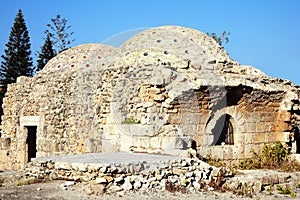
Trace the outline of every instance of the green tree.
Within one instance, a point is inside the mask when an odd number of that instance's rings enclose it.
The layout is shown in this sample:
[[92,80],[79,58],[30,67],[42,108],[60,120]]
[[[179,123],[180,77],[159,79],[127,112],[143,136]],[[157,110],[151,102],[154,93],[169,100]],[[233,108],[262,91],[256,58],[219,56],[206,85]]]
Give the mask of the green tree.
[[36,71],[38,71],[42,70],[49,60],[55,56],[56,54],[54,49],[53,48],[52,42],[48,33],[47,36],[43,45],[40,52],[38,52],[38,57],[37,62]]
[[[27,28],[22,11],[19,10],[15,18],[14,23],[9,36],[9,40],[6,45],[6,49],[4,50],[5,54],[1,56],[3,60],[0,67],[0,88],[1,86],[0,95],[0,104],[2,105],[4,95],[7,90],[7,85],[16,82],[18,76],[32,76],[33,69],[32,64],[31,50],[30,49],[31,47],[29,34]],[[0,106],[0,115],[4,114],[3,113],[2,106]]]
[[207,35],[208,35],[214,39],[221,47],[224,42],[227,43],[229,42],[229,35],[232,33],[224,31],[219,35],[217,35],[217,34],[213,32],[211,33],[207,33]]
[[9,40],[6,45],[5,54],[1,56],[3,60],[0,67],[0,83],[2,87],[6,92],[7,85],[16,82],[17,77],[22,76],[32,76],[33,68],[32,63],[30,38],[29,35],[22,11],[20,9],[17,14],[12,28],[9,36]]
[[59,15],[57,15],[56,18],[51,19],[52,24],[48,24],[46,25],[50,28],[44,32],[47,34],[49,34],[49,35],[52,40],[53,44],[56,48],[56,52],[57,54],[69,48],[70,44],[76,40],[74,39],[68,39],[75,33],[73,32],[68,32],[71,27],[70,25],[67,25],[67,20]]

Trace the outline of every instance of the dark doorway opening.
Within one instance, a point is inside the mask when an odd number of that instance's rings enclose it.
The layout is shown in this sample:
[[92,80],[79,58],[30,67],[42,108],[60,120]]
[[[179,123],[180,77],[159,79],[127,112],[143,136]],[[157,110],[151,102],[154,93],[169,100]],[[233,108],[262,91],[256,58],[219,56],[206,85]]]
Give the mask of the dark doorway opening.
[[234,130],[232,122],[231,116],[227,114],[225,114],[218,119],[215,126],[212,131],[212,133],[214,136],[214,144],[217,145],[221,145],[222,143],[230,145],[233,145],[234,143]]
[[29,126],[25,127],[27,128],[27,140],[26,142],[28,146],[28,162],[30,162],[32,158],[36,158],[36,154],[37,152],[36,147],[37,131],[37,126]]
[[298,127],[294,127],[293,129],[295,142],[296,142],[296,153],[299,154],[300,154],[300,132]]

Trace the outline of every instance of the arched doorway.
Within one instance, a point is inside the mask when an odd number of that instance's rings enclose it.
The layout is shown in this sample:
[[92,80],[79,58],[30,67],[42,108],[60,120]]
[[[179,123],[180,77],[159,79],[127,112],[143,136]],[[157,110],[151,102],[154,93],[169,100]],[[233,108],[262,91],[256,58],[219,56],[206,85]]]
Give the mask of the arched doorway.
[[224,114],[217,120],[215,125],[213,129],[212,130],[212,134],[214,138],[213,143],[213,144],[218,145],[225,144],[229,145],[233,145],[234,143],[234,125],[233,118],[228,114]]

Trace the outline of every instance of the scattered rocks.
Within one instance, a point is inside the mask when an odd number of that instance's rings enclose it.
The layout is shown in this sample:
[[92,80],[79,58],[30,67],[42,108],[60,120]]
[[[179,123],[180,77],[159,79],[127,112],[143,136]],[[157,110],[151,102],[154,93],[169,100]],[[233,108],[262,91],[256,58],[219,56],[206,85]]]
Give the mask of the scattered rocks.
[[90,195],[94,194],[94,192],[91,188],[87,188],[85,192],[86,192],[86,194]]
[[[143,191],[159,191],[180,192],[185,193],[191,191],[196,192],[211,191],[231,191],[237,194],[241,195],[245,194],[251,196],[269,188],[275,184],[292,184],[293,188],[300,179],[300,173],[284,173],[248,171],[244,171],[246,174],[234,176],[230,169],[222,167],[220,168],[214,167],[198,159],[190,158],[180,158],[182,159],[172,160],[154,165],[150,166],[144,161],[145,170],[139,172],[131,173],[132,170],[125,170],[131,166],[135,166],[136,163],[113,165],[109,165],[98,167],[93,164],[93,168],[99,170],[88,170],[84,173],[81,169],[90,169],[89,164],[82,164],[80,168],[75,168],[74,165],[59,164],[59,163],[51,165],[56,167],[47,168],[47,162],[54,162],[52,161],[37,161],[26,168],[23,173],[28,180],[34,177],[45,177],[46,174],[51,179],[69,180],[60,185],[60,188],[66,190],[75,185],[77,181],[88,183],[85,193],[89,195],[98,195],[106,193],[110,194],[114,194],[121,197],[128,192]],[[65,167],[70,165],[70,168]]]
[[100,177],[102,178],[96,178],[96,184],[102,184],[107,183],[107,180],[103,177],[104,178]]
[[133,187],[130,181],[130,178],[132,177],[129,176],[125,178],[125,181],[123,185],[122,186],[123,189],[126,190],[131,190]]

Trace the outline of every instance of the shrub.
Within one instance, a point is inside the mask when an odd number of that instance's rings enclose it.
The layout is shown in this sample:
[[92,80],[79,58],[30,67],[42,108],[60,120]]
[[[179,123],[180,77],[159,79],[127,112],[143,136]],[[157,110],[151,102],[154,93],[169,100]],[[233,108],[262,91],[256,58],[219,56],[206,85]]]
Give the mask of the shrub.
[[4,184],[5,178],[4,177],[0,177],[0,187],[2,187],[3,182]]
[[269,145],[265,145],[262,150],[262,156],[261,160],[262,164],[268,168],[280,168],[284,162],[286,162],[288,159],[288,149],[285,148],[280,142],[276,142],[275,145],[271,146]]
[[286,195],[290,195],[292,197],[296,197],[296,193],[289,187],[285,186],[287,187],[282,187],[279,185],[277,185],[277,192],[280,194]]
[[126,118],[125,120],[120,123],[123,124],[140,124],[141,123],[140,120],[136,120],[132,118]]
[[253,157],[248,159],[247,159],[240,162],[239,167],[241,169],[247,169],[245,170],[254,169],[274,169],[286,171],[296,171],[300,170],[300,165],[297,161],[289,159],[289,153],[288,149],[283,146],[280,142],[277,142],[273,145],[264,145],[260,153],[258,153],[253,150],[252,149]]

